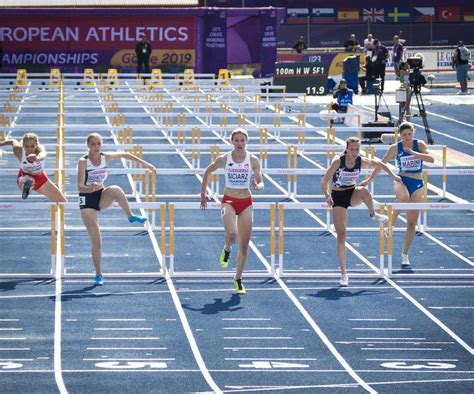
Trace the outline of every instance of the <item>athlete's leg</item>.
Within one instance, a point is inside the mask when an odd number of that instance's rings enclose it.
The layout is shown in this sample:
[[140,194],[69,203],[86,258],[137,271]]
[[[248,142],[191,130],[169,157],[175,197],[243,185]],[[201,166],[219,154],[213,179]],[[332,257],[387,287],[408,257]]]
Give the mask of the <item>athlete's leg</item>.
[[374,216],[375,212],[373,205],[373,199],[371,194],[369,190],[365,187],[356,187],[353,193],[352,192],[351,201],[350,199],[351,206],[356,206],[363,202],[364,202],[367,207],[369,211],[370,216]]
[[63,194],[55,184],[53,184],[48,178],[48,181],[38,189],[38,193],[42,194],[50,199],[51,201],[56,202],[67,202],[67,200]]
[[[419,210],[407,210],[407,226],[403,250],[403,254],[407,255],[415,235],[416,231],[416,226],[419,214]],[[423,190],[422,188],[412,192],[414,193],[410,196],[409,203],[417,203],[422,202],[423,196]]]
[[342,275],[346,275],[346,244],[345,246],[346,238],[347,214],[347,209],[339,206],[333,208],[333,216],[334,226],[336,231],[337,237],[337,251],[339,262],[340,270]]
[[101,268],[101,249],[102,243],[99,225],[97,211],[89,208],[81,209],[81,217],[90,237],[92,246],[92,259],[96,273],[96,275],[102,275]]
[[253,212],[253,207],[249,206],[238,216],[237,223],[239,243],[239,250],[237,256],[237,261],[236,272],[235,279],[241,279],[244,267],[247,261],[249,244],[252,232]]
[[235,242],[238,234],[237,227],[236,216],[234,208],[230,204],[224,203],[223,205],[222,203],[221,214],[225,232],[225,250],[230,251],[232,246]]
[[118,186],[114,185],[103,189],[100,201],[99,206],[101,210],[108,208],[112,205],[114,201],[117,201],[120,206],[127,216],[128,217],[134,216],[131,211],[126,197],[124,191]]
[[[396,198],[396,202],[399,203],[404,203],[408,202],[410,198],[409,193],[406,186],[402,183],[398,182],[394,182],[394,190]],[[393,211],[392,220],[392,227],[394,227],[396,223],[396,221],[400,211],[399,210],[395,210]]]

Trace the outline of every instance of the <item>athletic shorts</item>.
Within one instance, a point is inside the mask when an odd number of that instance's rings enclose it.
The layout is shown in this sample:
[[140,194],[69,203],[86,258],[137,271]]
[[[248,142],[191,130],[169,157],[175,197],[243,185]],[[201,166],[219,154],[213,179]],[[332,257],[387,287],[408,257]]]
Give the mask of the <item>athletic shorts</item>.
[[422,188],[424,185],[423,179],[407,177],[405,176],[400,176],[403,183],[406,187],[408,191],[410,196],[417,190]]
[[347,208],[351,205],[350,201],[353,193],[355,189],[355,186],[354,188],[350,188],[343,190],[339,191],[333,190],[332,189],[331,196],[333,200],[333,207],[340,207]]
[[252,206],[252,196],[251,196],[244,198],[240,198],[230,197],[226,195],[224,195],[222,199],[222,204],[226,203],[230,205],[234,208],[236,215],[240,215],[244,210],[250,206]]
[[456,67],[456,71],[457,81],[460,82],[466,82],[468,79],[468,75],[469,65],[467,64],[461,64]]
[[17,176],[17,181],[20,177],[24,176],[28,176],[34,179],[34,183],[33,190],[37,191],[39,189],[47,182],[49,178],[48,177],[44,171],[38,174],[32,174],[26,173],[20,169]]
[[100,211],[99,205],[103,189],[90,193],[79,193],[79,203],[80,209],[90,208],[95,210]]

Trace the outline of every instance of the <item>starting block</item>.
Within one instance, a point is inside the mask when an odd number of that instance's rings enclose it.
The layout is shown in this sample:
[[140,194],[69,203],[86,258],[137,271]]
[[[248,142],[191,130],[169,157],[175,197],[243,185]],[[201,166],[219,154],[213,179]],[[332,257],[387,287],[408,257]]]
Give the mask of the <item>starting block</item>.
[[16,85],[19,86],[24,86],[28,85],[27,70],[25,69],[19,69],[17,70],[16,81]]
[[84,86],[94,86],[95,83],[94,78],[94,70],[90,68],[88,68],[84,70],[83,83]]

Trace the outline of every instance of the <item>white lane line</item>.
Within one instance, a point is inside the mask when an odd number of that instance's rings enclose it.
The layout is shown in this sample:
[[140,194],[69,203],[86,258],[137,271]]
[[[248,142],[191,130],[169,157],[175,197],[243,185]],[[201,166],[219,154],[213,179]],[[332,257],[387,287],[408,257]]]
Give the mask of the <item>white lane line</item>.
[[370,383],[374,385],[378,385],[407,384],[412,384],[433,383],[454,382],[463,382],[474,381],[474,378],[468,378],[464,379],[444,379],[422,380],[400,381],[377,382],[372,383]]
[[315,358],[270,358],[264,357],[266,358],[225,358],[226,361],[244,361],[259,360],[278,361],[278,360],[283,361],[315,361],[319,359]]
[[[431,240],[435,242],[442,247],[463,261],[472,266],[474,266],[474,262],[469,259],[450,247],[439,240],[434,236],[426,232],[421,233]],[[400,217],[404,222],[404,218]]]
[[111,318],[99,318],[95,320],[97,321],[101,321],[106,322],[117,321],[124,322],[122,321],[128,322],[128,321],[132,322],[137,321],[146,321],[146,319],[142,318],[133,319],[129,319]]
[[449,361],[456,362],[460,360],[456,359],[422,359],[404,358],[368,358],[365,360],[370,361]]
[[440,309],[438,310],[447,309],[474,309],[474,307],[472,306],[430,306],[427,308],[432,309]]
[[280,330],[283,328],[277,327],[224,327],[221,329],[226,330]]
[[392,348],[388,347],[390,348],[361,348],[361,350],[376,351],[439,351],[443,350],[440,348]]
[[242,392],[251,392],[270,391],[297,390],[308,389],[339,388],[356,388],[359,386],[353,382],[348,384],[328,384],[312,385],[308,385],[288,386],[290,385],[282,386],[225,386],[226,388],[225,393]]
[[7,341],[22,340],[26,340],[26,338],[22,337],[0,337],[0,341]]
[[429,344],[454,344],[455,342],[430,341],[336,341],[336,343],[345,344],[398,344],[424,344],[422,345]]
[[30,359],[14,358],[0,358],[0,361],[33,361],[36,359]]
[[423,313],[449,335],[472,355],[474,355],[474,349],[471,347],[463,340],[449,328],[422,305],[400,286],[395,282],[391,279],[386,277],[385,280],[397,290],[401,294],[406,298],[413,304]]
[[29,351],[32,350],[28,347],[20,348],[6,348],[0,347],[0,351]]
[[92,337],[89,339],[94,340],[158,340],[161,338],[159,337]]
[[426,111],[427,114],[433,115],[433,116],[442,118],[465,126],[473,128],[474,126],[474,125],[464,122],[460,121],[456,119],[452,118],[436,113],[430,111]]
[[85,349],[90,350],[167,350],[167,347],[88,347]]
[[405,328],[403,327],[399,328],[391,327],[393,328],[374,327],[353,327],[352,330],[370,330],[389,331],[409,331],[412,329],[410,328]]
[[350,321],[397,321],[397,319],[389,318],[376,318],[372,319],[352,318],[347,319]]
[[225,347],[222,349],[227,350],[303,350],[306,348],[302,347]]
[[20,320],[18,319],[0,319],[0,322],[17,322]]
[[0,331],[21,331],[24,329],[22,328],[0,328]]
[[260,337],[223,337],[223,339],[228,340],[291,340],[294,338],[292,337],[264,337],[258,336]]
[[100,327],[98,328],[94,328],[94,331],[151,331],[154,329],[152,328],[138,328],[122,327],[114,328]]
[[425,338],[418,338],[408,337],[400,338],[382,337],[356,337],[357,340],[413,340],[424,341],[427,339]]
[[[270,318],[222,318],[223,321],[269,321],[272,319]],[[226,282],[227,284],[227,281]]]
[[173,361],[176,359],[174,358],[122,358],[108,357],[106,358],[83,358],[83,361]]

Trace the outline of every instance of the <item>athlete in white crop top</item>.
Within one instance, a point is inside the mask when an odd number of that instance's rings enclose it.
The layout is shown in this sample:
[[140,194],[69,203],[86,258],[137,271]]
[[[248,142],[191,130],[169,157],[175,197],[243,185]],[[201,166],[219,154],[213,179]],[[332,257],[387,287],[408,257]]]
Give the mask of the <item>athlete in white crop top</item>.
[[225,187],[222,202],[222,210],[221,214],[225,231],[225,244],[222,250],[219,261],[222,268],[227,268],[230,258],[231,247],[238,237],[239,245],[239,250],[237,254],[237,263],[234,286],[238,294],[246,294],[242,281],[243,270],[247,260],[249,242],[252,230],[252,221],[253,217],[252,198],[250,190],[251,185],[257,191],[263,190],[264,186],[263,180],[260,170],[260,162],[258,158],[247,151],[248,135],[245,129],[238,128],[231,133],[231,141],[234,147],[231,152],[220,156],[205,169],[201,189],[201,209],[207,209],[207,197],[206,192],[209,176],[218,169],[224,169],[225,175]]
[[11,139],[0,142],[0,146],[12,146],[14,154],[20,162],[20,169],[17,176],[17,185],[22,192],[22,198],[26,200],[31,190],[33,190],[47,197],[54,202],[67,202],[66,198],[54,183],[53,184],[44,171],[44,162],[47,154],[44,146],[39,144],[39,140],[37,135],[33,133],[28,133],[23,136],[21,144],[18,140]]
[[78,163],[78,176],[79,204],[81,211],[81,216],[92,243],[92,258],[96,273],[95,283],[98,285],[103,285],[103,278],[101,268],[101,238],[97,212],[109,208],[116,200],[131,222],[145,223],[146,217],[133,215],[131,211],[126,197],[122,189],[116,185],[105,187],[103,183],[107,177],[107,166],[110,161],[122,158],[140,163],[150,170],[155,171],[155,167],[151,164],[127,152],[119,152],[101,153],[102,141],[102,136],[96,133],[92,133],[87,138],[88,153],[81,158]]

